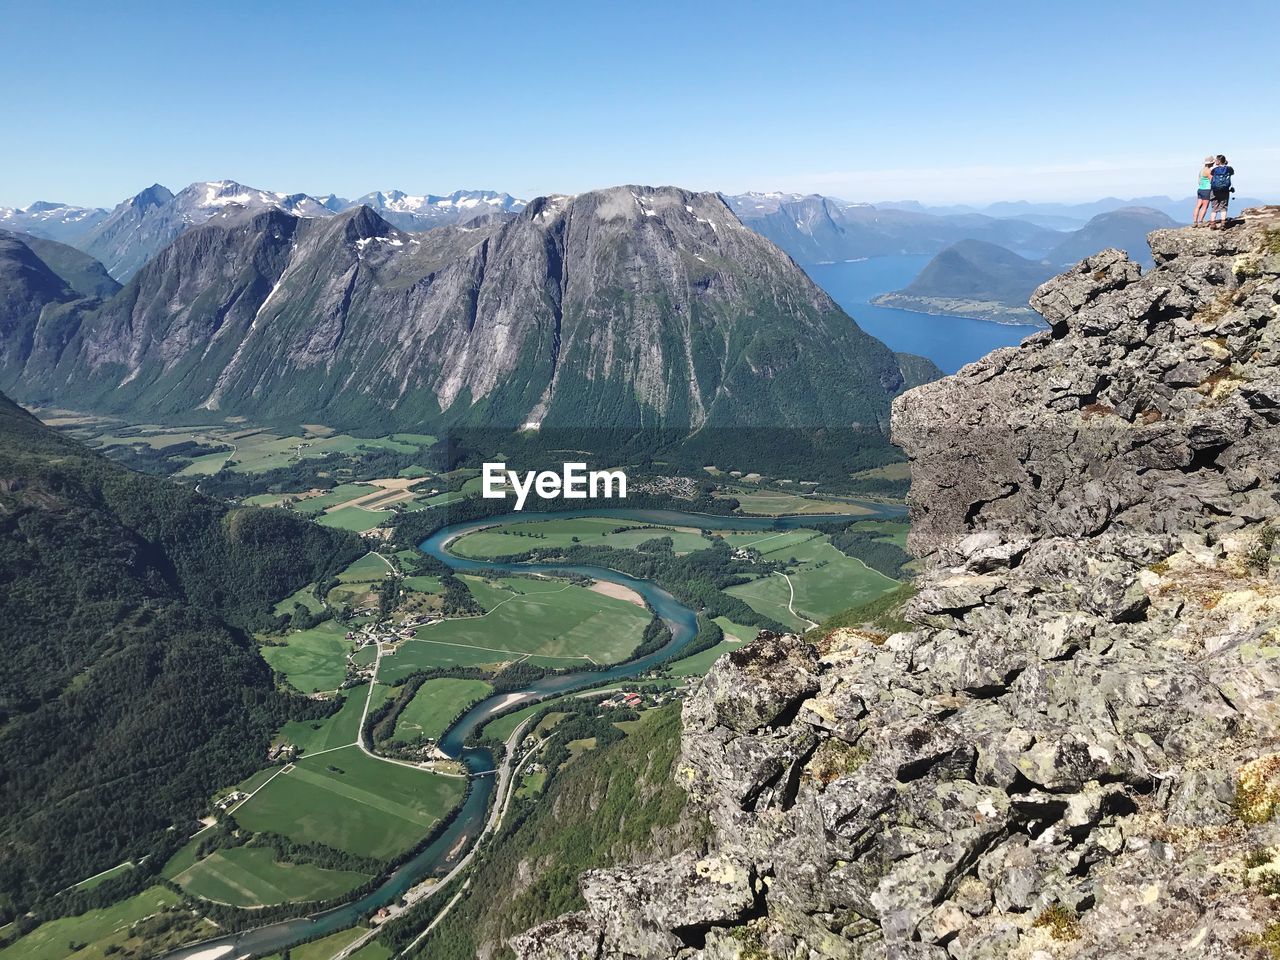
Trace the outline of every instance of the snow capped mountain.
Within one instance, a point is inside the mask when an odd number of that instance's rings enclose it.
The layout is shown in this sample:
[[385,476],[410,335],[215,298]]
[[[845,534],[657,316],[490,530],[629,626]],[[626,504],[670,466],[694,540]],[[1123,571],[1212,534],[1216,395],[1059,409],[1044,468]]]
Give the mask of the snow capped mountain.
[[443,225],[463,222],[485,214],[518,213],[526,207],[526,201],[515,198],[508,194],[485,190],[460,190],[445,196],[429,195],[411,195],[399,190],[372,192],[349,202],[347,206],[366,205],[378,212],[387,221],[404,230],[419,231]]
[[230,180],[195,182],[176,194],[157,183],[121,203],[89,231],[75,240],[75,245],[100,260],[114,278],[124,283],[150,259],[190,227],[202,225],[218,214],[239,209],[254,211],[278,209],[299,217],[313,218],[334,216],[334,212],[318,200],[305,194],[285,194],[261,190]]
[[37,201],[26,208],[0,207],[0,228],[67,243],[85,234],[109,215],[107,210],[100,208],[86,208],[58,202]]
[[225,179],[193,183],[176,194],[161,184],[153,184],[109,210],[78,207],[60,203],[38,202],[24,209],[0,207],[0,228],[71,244],[101,261],[112,277],[123,283],[188,228],[204,224],[223,213],[276,209],[303,218],[327,218],[360,205],[367,205],[399,229],[415,232],[467,221],[488,214],[516,214],[523,210],[527,202],[503,192],[487,190],[459,190],[447,195],[413,195],[400,190],[376,191],[352,200],[332,194],[318,197],[303,193],[272,192]]

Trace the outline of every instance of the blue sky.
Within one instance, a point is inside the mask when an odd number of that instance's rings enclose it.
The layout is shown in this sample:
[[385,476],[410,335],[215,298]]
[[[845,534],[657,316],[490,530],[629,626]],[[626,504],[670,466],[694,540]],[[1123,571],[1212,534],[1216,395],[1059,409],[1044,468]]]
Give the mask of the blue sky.
[[815,2],[485,3],[85,3],[0,0],[0,77],[5,150],[0,150],[0,206],[46,199],[109,206],[156,180],[176,189],[196,180],[231,178],[265,189],[355,196],[377,188],[442,193],[458,188],[492,188],[528,196],[630,182],[708,189],[816,191],[857,200],[916,198],[932,202],[985,202],[998,199],[1083,200],[1107,195],[1190,194],[1196,163],[1209,150],[1226,152],[1237,167],[1241,194],[1280,197],[1280,66],[1273,47],[1280,32],[1280,3],[1243,0],[1219,7],[1204,3]]

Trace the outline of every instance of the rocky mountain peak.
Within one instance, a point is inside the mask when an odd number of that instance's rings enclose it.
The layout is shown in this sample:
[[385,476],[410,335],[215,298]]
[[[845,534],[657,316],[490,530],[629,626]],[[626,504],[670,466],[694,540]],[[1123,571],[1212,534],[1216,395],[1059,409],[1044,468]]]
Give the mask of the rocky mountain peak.
[[165,186],[155,183],[129,198],[125,203],[131,207],[143,210],[154,207],[159,207],[172,201],[175,195]]
[[1274,938],[1280,828],[1280,548],[1280,208],[1250,211],[1228,230],[1159,229],[1149,239],[1156,266],[1146,274],[1118,250],[1104,250],[1043,285],[1032,299],[1052,328],[894,401],[893,435],[912,461],[912,545],[926,563],[902,634],[843,629],[824,636],[763,636],[715,665],[685,707],[680,776],[713,828],[709,844],[675,860],[589,872],[581,882],[586,908],[517,937],[512,946],[522,958],[880,958],[1237,957]]

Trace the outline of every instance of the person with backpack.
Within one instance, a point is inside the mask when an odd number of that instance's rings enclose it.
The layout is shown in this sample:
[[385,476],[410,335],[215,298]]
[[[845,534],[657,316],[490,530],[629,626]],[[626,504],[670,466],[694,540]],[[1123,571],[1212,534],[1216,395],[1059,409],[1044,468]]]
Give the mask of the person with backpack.
[[1230,195],[1234,190],[1232,183],[1234,169],[1229,165],[1225,156],[1218,153],[1215,164],[1210,171],[1211,208],[1210,217],[1210,229],[1222,229],[1226,225]]
[[1211,187],[1211,168],[1216,165],[1216,156],[1210,155],[1204,159],[1199,176],[1196,202],[1193,219],[1193,226],[1200,226],[1206,224],[1212,196]]

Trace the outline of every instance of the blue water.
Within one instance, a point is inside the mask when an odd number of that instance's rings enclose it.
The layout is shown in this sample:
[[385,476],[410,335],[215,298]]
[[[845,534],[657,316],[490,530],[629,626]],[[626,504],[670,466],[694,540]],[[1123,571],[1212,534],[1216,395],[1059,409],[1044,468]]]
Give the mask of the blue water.
[[[641,673],[677,654],[697,635],[697,614],[654,583],[613,570],[589,566],[485,561],[460,558],[447,551],[448,542],[476,529],[497,524],[591,516],[605,516],[650,523],[725,530],[754,530],[791,529],[826,521],[848,519],[848,515],[816,515],[772,517],[719,516],[658,510],[600,508],[552,513],[525,512],[453,524],[438,531],[419,546],[426,553],[462,572],[567,573],[620,584],[638,592],[671,630],[672,638],[663,648],[644,657],[598,671],[580,671],[543,677],[520,690],[520,700],[510,700],[510,694],[499,694],[476,705],[453,724],[440,740],[441,749],[462,760],[473,775],[465,802],[441,836],[395,871],[384,883],[361,899],[313,916],[281,921],[183,948],[166,955],[171,960],[187,960],[201,951],[224,946],[236,947],[227,957],[271,954],[303,941],[350,927],[367,914],[394,901],[425,877],[444,875],[464,854],[484,826],[495,778],[485,775],[494,769],[494,759],[489,750],[465,746],[487,721],[515,706]],[[904,507],[868,502],[862,504],[873,517],[903,516]]]
[[870,258],[862,261],[808,266],[807,272],[861,327],[896,351],[922,355],[932,360],[946,373],[950,373],[1000,347],[1015,345],[1042,328],[1030,325],[1009,325],[967,318],[923,314],[872,305],[869,300],[881,294],[901,289],[910,283],[931,258],[917,255],[902,255]]

